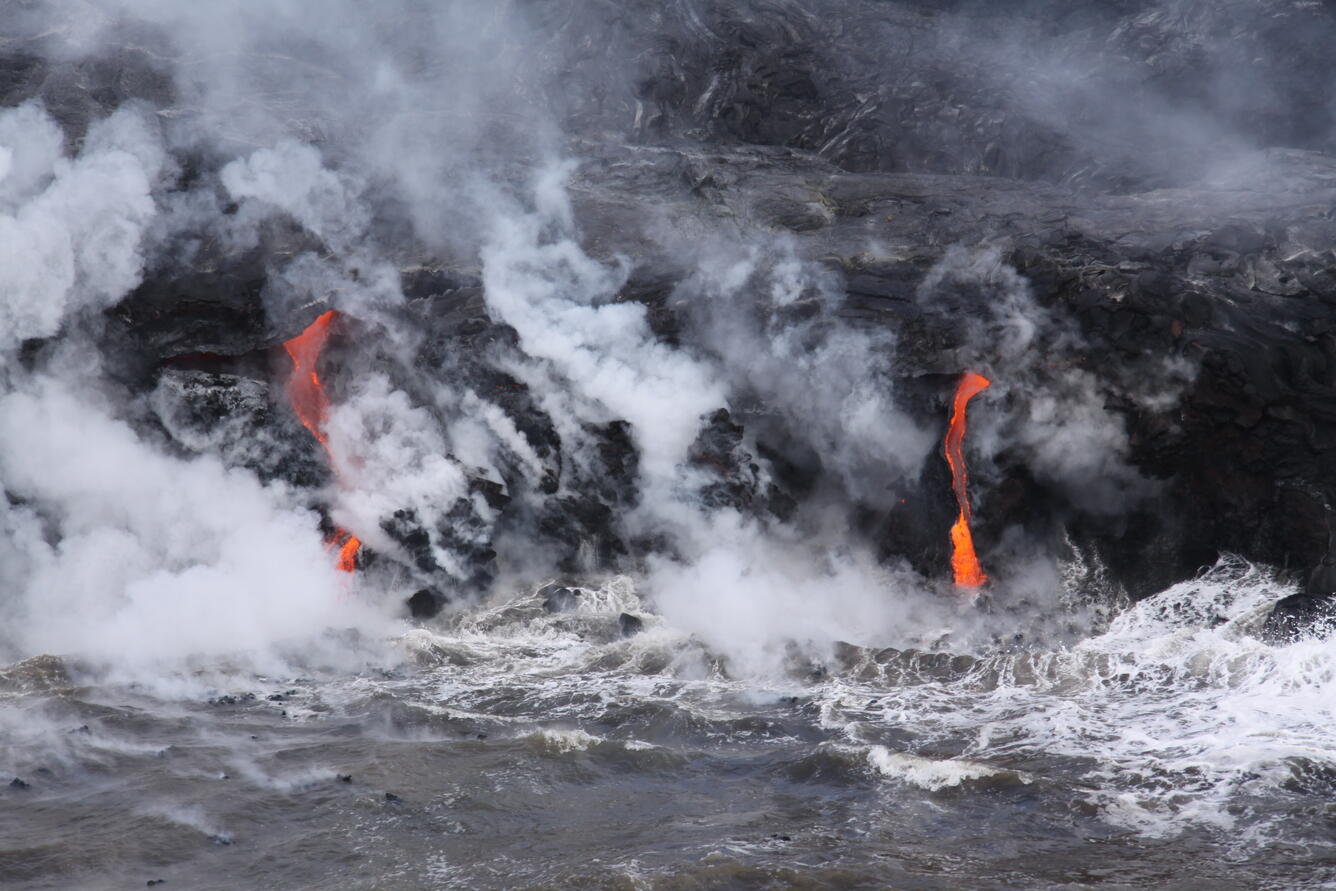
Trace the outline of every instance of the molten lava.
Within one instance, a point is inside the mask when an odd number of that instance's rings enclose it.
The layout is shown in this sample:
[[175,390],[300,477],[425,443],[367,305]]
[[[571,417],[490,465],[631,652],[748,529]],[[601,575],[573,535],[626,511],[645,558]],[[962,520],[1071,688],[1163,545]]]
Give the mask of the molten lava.
[[305,427],[328,449],[327,435],[324,431],[330,404],[319,379],[316,367],[319,356],[328,337],[330,326],[336,315],[336,311],[330,310],[319,316],[298,336],[286,341],[284,345],[294,364],[293,374],[288,386],[288,395],[295,411]]
[[339,549],[336,567],[342,571],[350,573],[355,572],[357,568],[356,562],[361,543],[359,539],[340,528],[336,529],[326,541],[326,551],[331,550],[337,545]]
[[355,537],[350,535],[348,539],[340,550],[338,567],[341,571],[348,572],[354,572],[356,569],[356,558],[361,545],[360,540]]
[[[290,401],[299,419],[324,447],[332,465],[337,466],[325,430],[330,404],[317,373],[317,361],[328,337],[330,326],[336,316],[336,311],[330,310],[321,315],[299,335],[285,342],[285,347],[294,364],[293,373],[287,388]],[[343,529],[337,529],[329,540],[331,544],[340,543],[338,566],[341,571],[350,572],[356,571],[356,559],[361,542]]]
[[986,582],[987,577],[983,572],[976,556],[970,529],[971,511],[967,490],[967,472],[962,450],[966,429],[966,407],[970,399],[991,385],[991,380],[968,371],[962,376],[955,393],[952,413],[944,443],[945,456],[952,472],[953,488],[959,508],[959,515],[951,530],[952,552],[951,562],[956,586],[976,589]]

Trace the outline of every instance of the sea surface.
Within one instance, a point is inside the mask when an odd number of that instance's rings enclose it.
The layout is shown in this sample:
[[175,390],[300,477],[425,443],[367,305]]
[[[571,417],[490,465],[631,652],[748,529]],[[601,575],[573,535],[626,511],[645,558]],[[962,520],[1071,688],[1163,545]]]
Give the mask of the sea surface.
[[[1336,886],[1336,640],[1324,628],[1284,643],[1263,638],[1262,619],[1287,589],[1262,570],[1228,559],[1199,579],[1113,612],[1071,643],[1049,649],[1003,642],[964,651],[840,646],[817,655],[795,645],[770,675],[746,675],[654,614],[628,577],[577,590],[552,613],[542,589],[514,592],[387,640],[359,672],[307,666],[304,673],[272,677],[215,663],[153,683],[102,678],[53,656],[0,668],[0,886],[40,889],[827,888],[1312,888]],[[643,617],[643,631],[624,635],[622,613]],[[368,644],[349,632],[350,653]]]

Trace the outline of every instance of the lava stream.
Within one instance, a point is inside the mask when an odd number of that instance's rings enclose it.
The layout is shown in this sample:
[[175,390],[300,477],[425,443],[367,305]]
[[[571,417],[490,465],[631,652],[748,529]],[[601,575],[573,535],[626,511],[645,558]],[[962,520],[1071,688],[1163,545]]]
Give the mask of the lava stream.
[[[329,452],[328,439],[324,429],[330,405],[318,376],[316,367],[319,356],[328,337],[330,326],[336,315],[336,311],[329,310],[318,317],[299,335],[285,342],[284,346],[294,363],[293,375],[288,384],[288,393],[292,406],[303,424]],[[330,453],[331,463],[334,456]]]
[[[294,364],[293,373],[287,388],[290,401],[299,419],[324,447],[333,467],[338,468],[325,431],[330,404],[319,378],[316,368],[318,359],[328,337],[330,326],[336,316],[336,311],[329,310],[318,317],[299,335],[285,342],[285,347]],[[347,572],[355,572],[360,540],[340,528],[327,540],[331,545],[339,543],[338,569]]]
[[342,571],[351,573],[356,571],[357,567],[356,561],[361,544],[359,539],[341,528],[337,528],[326,540],[326,552],[338,547],[337,568]]
[[991,380],[972,372],[967,372],[962,376],[955,393],[952,413],[944,443],[945,456],[952,472],[953,488],[959,508],[959,515],[951,530],[952,552],[951,562],[955,583],[958,587],[975,588],[982,586],[987,580],[975,553],[970,527],[971,511],[967,490],[967,472],[962,450],[966,429],[966,407],[970,399],[991,385]]

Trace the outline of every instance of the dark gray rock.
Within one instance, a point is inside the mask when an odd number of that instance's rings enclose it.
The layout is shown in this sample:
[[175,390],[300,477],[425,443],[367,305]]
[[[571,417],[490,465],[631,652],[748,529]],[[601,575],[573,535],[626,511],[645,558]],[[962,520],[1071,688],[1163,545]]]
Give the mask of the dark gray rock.
[[758,517],[776,517],[782,520],[791,518],[796,506],[795,500],[776,483],[761,462],[769,463],[749,452],[745,446],[745,428],[734,421],[728,409],[721,409],[702,420],[702,429],[688,452],[688,462],[702,472],[709,480],[700,487],[699,496],[706,511],[727,508]]
[[206,230],[179,234],[171,244],[163,246],[160,262],[146,271],[143,283],[108,315],[124,327],[141,355],[155,360],[206,354],[237,357],[280,346],[282,342],[298,334],[327,307],[310,304],[309,298],[287,299],[272,285],[270,275],[301,254],[320,251],[320,243],[288,217],[276,216],[259,222],[254,246],[230,249],[223,234]]
[[544,586],[536,593],[543,598],[543,608],[550,613],[556,613],[569,612],[577,607],[579,600],[579,591],[572,587],[553,583]]
[[406,602],[411,617],[420,620],[434,618],[449,602],[448,598],[439,592],[428,588],[418,589]]
[[[249,468],[265,480],[280,479],[305,487],[317,487],[327,483],[331,476],[322,451],[296,417],[281,390],[267,381],[244,375],[189,367],[191,363],[183,360],[166,364],[159,373],[149,402],[156,417],[175,443],[191,453],[216,453],[231,465]],[[218,368],[234,367],[202,358],[197,363]]]

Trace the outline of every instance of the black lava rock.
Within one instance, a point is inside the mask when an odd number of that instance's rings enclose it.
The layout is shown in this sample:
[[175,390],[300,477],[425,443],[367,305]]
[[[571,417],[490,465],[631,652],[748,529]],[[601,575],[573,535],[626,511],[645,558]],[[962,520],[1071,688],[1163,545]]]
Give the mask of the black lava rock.
[[406,601],[411,617],[420,620],[430,619],[438,615],[449,601],[447,597],[434,589],[424,588],[418,590]]
[[575,589],[567,586],[555,584],[549,584],[540,589],[538,594],[543,597],[543,608],[550,613],[559,613],[571,611],[577,607],[579,600],[579,592]]
[[624,612],[619,615],[618,620],[619,628],[623,637],[629,637],[641,632],[644,628],[644,622],[640,617]]

